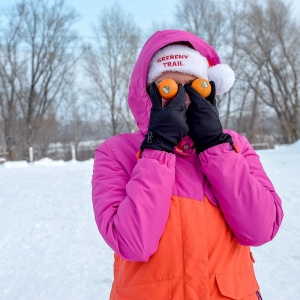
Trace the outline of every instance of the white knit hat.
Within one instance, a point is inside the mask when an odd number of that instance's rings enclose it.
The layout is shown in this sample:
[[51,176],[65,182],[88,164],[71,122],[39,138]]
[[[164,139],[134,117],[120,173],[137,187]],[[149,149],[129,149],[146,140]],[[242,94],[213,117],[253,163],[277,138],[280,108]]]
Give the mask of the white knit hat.
[[164,72],[170,71],[193,75],[199,78],[204,78],[210,81],[214,81],[216,86],[216,94],[220,95],[228,91],[233,85],[235,80],[234,76],[234,72],[227,64],[217,64],[213,66],[210,66],[208,60],[197,51],[194,49],[184,45],[177,44],[173,45],[170,45],[163,48],[156,52],[152,58],[149,67],[147,81],[147,85],[150,84]]

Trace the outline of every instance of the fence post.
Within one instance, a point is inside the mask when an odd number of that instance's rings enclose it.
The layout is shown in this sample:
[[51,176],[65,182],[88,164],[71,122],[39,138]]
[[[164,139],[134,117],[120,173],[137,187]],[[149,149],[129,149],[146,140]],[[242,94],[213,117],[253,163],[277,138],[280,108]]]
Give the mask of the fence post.
[[72,161],[76,161],[76,152],[74,144],[71,144],[71,149],[72,157]]
[[33,147],[29,147],[29,162],[32,163],[33,161]]

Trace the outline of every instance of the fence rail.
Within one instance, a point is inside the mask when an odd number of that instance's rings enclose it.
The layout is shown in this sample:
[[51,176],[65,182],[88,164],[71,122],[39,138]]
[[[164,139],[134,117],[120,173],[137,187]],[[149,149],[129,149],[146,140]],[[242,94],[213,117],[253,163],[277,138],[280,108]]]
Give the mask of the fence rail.
[[255,150],[266,149],[270,149],[270,147],[269,143],[265,142],[263,143],[253,143],[251,144],[252,146]]
[[[46,147],[36,146],[29,147],[28,151],[21,160],[26,160],[30,162],[38,160],[46,157],[50,158],[54,160],[66,160],[64,161],[73,160],[78,160],[80,161],[87,160],[94,157],[94,151],[104,140],[100,140],[94,141],[81,142],[76,146],[72,143],[52,143]],[[3,163],[8,160],[13,160],[13,154],[4,151],[0,149],[0,163]]]
[[[65,143],[67,144],[59,143],[53,143],[49,145],[46,149],[39,146],[29,147],[27,156],[22,159],[30,162],[38,160],[47,157],[54,160],[66,160],[64,161],[72,160],[76,160],[81,161],[90,159],[94,157],[94,150],[105,140],[99,140],[95,141],[91,141],[81,142],[76,146],[72,143]],[[269,149],[273,148],[277,149],[286,147],[288,144],[281,144],[271,145],[266,142],[261,143],[251,143],[252,147],[256,150]],[[11,160],[11,155],[7,152],[0,148],[0,164],[2,164],[6,161]]]

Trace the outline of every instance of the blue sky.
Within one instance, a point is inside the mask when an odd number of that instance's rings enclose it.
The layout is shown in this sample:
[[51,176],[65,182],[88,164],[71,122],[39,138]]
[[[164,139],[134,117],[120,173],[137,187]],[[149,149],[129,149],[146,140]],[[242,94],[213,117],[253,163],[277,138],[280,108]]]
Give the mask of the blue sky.
[[[66,3],[74,7],[80,15],[81,18],[76,27],[82,36],[87,37],[91,34],[91,24],[95,22],[96,19],[104,8],[109,8],[117,2],[123,9],[125,14],[130,14],[133,18],[137,25],[141,27],[145,32],[151,28],[153,22],[161,22],[165,21],[167,22],[172,20],[172,13],[174,12],[175,6],[178,1],[172,0],[154,0],[144,1],[140,0],[118,1],[108,1],[102,0],[98,1],[92,0],[65,0]],[[14,0],[0,0],[0,12],[3,7],[12,5],[18,1]]]
[[172,19],[172,13],[177,2],[179,1],[171,0],[152,0],[144,1],[140,0],[118,1],[108,1],[100,0],[100,2],[96,3],[92,0],[88,0],[84,1],[80,0],[68,0],[67,3],[69,3],[75,7],[83,17],[83,22],[86,24],[95,19],[105,7],[110,8],[114,3],[118,3],[123,8],[124,12],[130,14],[138,25],[145,29],[149,29],[153,21],[159,22],[164,20],[168,21]]
[[[82,37],[88,38],[91,34],[91,24],[94,23],[97,17],[105,7],[109,8],[117,2],[123,9],[126,14],[130,14],[133,18],[137,25],[141,27],[145,33],[151,29],[153,22],[160,23],[164,21],[169,23],[172,19],[172,15],[174,12],[176,4],[180,2],[177,0],[151,0],[145,1],[139,0],[117,1],[99,0],[101,1],[89,0],[66,0],[66,3],[74,7],[81,16],[81,20],[77,23],[76,28]],[[292,0],[290,2],[296,15],[300,15],[300,0]],[[17,0],[0,0],[0,12],[3,7],[14,4]]]

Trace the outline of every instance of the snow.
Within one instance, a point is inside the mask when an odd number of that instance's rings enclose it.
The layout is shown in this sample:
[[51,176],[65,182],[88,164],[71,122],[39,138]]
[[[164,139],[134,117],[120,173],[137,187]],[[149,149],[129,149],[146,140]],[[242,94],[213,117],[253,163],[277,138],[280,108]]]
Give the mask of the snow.
[[[113,276],[113,254],[99,234],[94,219],[91,198],[91,180],[93,160],[82,162],[72,162],[54,161],[46,158],[31,164],[24,161],[18,162],[6,162],[0,166],[0,300],[85,300],[108,299]],[[258,151],[265,169],[282,199],[285,216],[281,229],[273,241],[265,245],[252,249],[256,262],[254,266],[264,300],[279,300],[298,299],[300,292],[300,245],[299,225],[300,215],[300,140],[296,143],[283,149]]]

